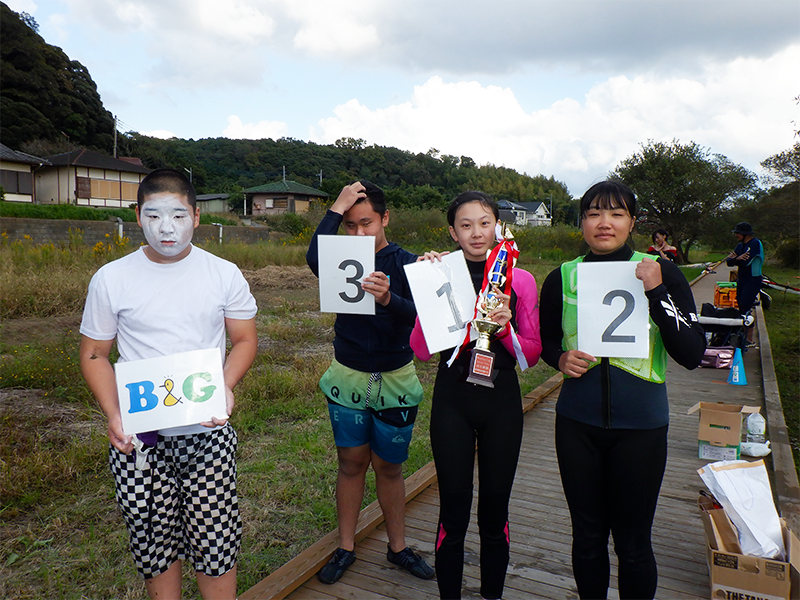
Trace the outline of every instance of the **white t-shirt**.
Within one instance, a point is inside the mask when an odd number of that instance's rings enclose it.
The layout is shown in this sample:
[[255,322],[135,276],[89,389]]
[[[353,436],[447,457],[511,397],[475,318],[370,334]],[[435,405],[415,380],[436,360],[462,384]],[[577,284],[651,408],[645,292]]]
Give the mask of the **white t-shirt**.
[[[248,320],[256,316],[257,308],[248,284],[236,265],[192,245],[189,255],[176,263],[160,264],[147,259],[143,248],[100,268],[90,282],[80,330],[81,334],[96,340],[116,340],[121,361],[139,360],[189,351],[218,347],[224,362],[226,347],[225,318]],[[207,431],[202,425],[161,430],[162,435],[183,435]]]

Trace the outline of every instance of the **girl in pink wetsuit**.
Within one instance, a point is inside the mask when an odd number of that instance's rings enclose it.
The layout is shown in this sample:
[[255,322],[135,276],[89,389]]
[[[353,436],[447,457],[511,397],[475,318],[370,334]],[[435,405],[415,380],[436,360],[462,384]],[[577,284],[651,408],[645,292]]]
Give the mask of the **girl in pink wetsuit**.
[[[430,432],[439,485],[440,509],[436,542],[436,570],[440,596],[448,599],[461,597],[465,539],[471,512],[476,442],[479,470],[478,513],[480,544],[481,596],[488,599],[501,598],[509,559],[508,505],[520,450],[522,427],[521,395],[516,370],[518,352],[523,354],[529,367],[538,362],[541,351],[537,286],[532,274],[520,269],[513,269],[511,295],[499,294],[504,303],[487,316],[504,327],[492,340],[490,350],[496,354],[493,375],[494,389],[466,382],[473,342],[463,349],[451,367],[446,366],[453,349],[442,351],[433,393]],[[469,191],[458,196],[447,211],[451,235],[464,253],[476,292],[482,288],[487,251],[494,247],[498,210],[491,198],[480,192]],[[415,355],[425,362],[431,357],[418,319],[410,339]],[[519,347],[515,349],[511,330],[513,326]],[[426,258],[435,260],[441,255],[427,252]]]

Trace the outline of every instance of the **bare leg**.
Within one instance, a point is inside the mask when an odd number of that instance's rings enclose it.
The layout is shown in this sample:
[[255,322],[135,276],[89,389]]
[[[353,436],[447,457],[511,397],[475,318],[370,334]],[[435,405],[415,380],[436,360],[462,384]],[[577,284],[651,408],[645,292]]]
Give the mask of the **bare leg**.
[[340,540],[340,547],[350,551],[354,550],[356,526],[363,499],[365,483],[365,475],[370,463],[370,456],[371,452],[368,444],[350,448],[337,447],[338,461],[338,469],[336,495],[337,512]]
[[198,587],[204,600],[236,600],[236,595],[237,567],[234,565],[229,571],[220,576],[216,577],[209,576],[202,573],[196,573]]
[[385,520],[390,547],[393,552],[400,552],[406,547],[404,531],[405,507],[405,489],[402,464],[389,463],[372,452],[372,463],[376,476],[376,492]]
[[182,561],[176,561],[164,572],[152,578],[145,580],[146,589],[151,600],[180,600],[181,596],[182,572]]

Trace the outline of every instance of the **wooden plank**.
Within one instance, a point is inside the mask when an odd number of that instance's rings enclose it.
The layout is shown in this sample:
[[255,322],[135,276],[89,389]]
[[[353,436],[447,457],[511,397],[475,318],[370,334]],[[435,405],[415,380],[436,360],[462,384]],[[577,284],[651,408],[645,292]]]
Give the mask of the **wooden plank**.
[[[338,530],[334,530],[291,560],[280,567],[264,579],[239,596],[240,600],[269,599],[280,600],[315,574],[330,557],[338,546]],[[415,497],[435,480],[435,468],[432,461],[407,478],[405,482],[406,488],[406,503]],[[377,500],[361,511],[357,524],[355,538],[357,543],[362,539],[383,520],[383,515]]]

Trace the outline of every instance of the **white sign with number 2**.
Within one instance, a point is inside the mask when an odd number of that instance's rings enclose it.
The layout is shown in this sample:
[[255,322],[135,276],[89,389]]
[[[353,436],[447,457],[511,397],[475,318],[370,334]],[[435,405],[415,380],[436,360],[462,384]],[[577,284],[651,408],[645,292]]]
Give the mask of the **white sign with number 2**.
[[578,349],[597,357],[646,358],[649,352],[649,307],[642,281],[635,277],[636,262],[594,262],[577,264],[577,277]]
[[375,236],[329,235],[319,235],[318,240],[318,248],[320,312],[375,315],[375,297],[363,290],[361,284],[364,278],[375,271]]
[[441,261],[422,261],[405,265],[405,269],[428,349],[431,354],[454,347],[462,342],[466,325],[473,318],[477,296],[462,252],[461,250],[443,256]]

